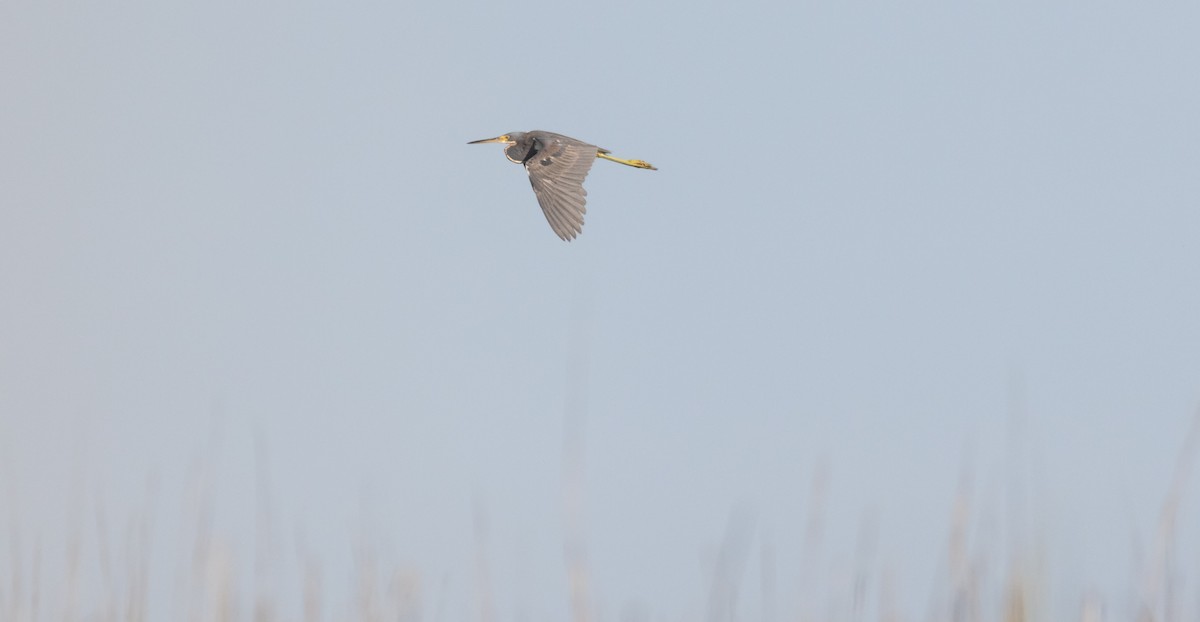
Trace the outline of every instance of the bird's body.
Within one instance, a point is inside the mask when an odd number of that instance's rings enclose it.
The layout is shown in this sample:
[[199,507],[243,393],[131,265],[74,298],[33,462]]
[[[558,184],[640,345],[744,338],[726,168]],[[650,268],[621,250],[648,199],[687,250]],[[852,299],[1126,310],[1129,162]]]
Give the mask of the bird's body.
[[583,183],[595,159],[601,158],[638,168],[655,170],[653,166],[641,160],[625,160],[611,156],[609,151],[586,142],[551,132],[533,131],[509,133],[495,138],[473,141],[467,144],[494,143],[506,144],[505,154],[508,159],[525,167],[540,205],[552,229],[563,241],[570,241],[581,233],[586,212],[586,193]]

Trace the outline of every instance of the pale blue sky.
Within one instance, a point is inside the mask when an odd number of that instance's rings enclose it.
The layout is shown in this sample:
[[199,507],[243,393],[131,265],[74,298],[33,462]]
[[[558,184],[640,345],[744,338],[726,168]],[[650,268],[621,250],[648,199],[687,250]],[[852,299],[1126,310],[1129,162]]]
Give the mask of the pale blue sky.
[[[199,490],[210,490],[214,530],[229,541],[244,592],[254,593],[256,471],[270,481],[274,589],[294,603],[298,541],[324,568],[331,612],[348,600],[353,547],[366,541],[384,563],[420,576],[425,619],[476,620],[474,502],[486,509],[498,621],[565,618],[563,410],[577,397],[585,411],[585,513],[593,595],[603,620],[696,618],[709,608],[708,569],[733,513],[745,512],[751,550],[739,603],[745,620],[761,614],[759,549],[774,551],[779,616],[843,608],[864,525],[876,524],[871,589],[890,571],[900,608],[918,620],[941,602],[952,505],[964,477],[974,503],[972,549],[986,553],[996,586],[1013,545],[1039,539],[1052,605],[1068,611],[1093,589],[1120,615],[1133,604],[1160,507],[1200,394],[1200,8],[1190,3],[916,3],[883,7],[849,3],[425,3],[75,7],[19,2],[0,6],[0,456],[2,554],[26,564],[36,540],[52,568],[73,525],[63,509],[88,507],[81,521],[95,546],[94,505],[102,501],[116,549],[130,519],[150,504],[158,611],[183,606],[170,595],[190,559]],[[598,161],[588,179],[589,221],[576,243],[561,243],[545,223],[525,176],[495,145],[467,147],[466,141],[533,128],[565,133],[660,167],[652,173]],[[1200,555],[1200,477],[1193,477],[1181,508],[1179,562],[1194,596]],[[804,553],[819,473],[828,474],[819,552]]]

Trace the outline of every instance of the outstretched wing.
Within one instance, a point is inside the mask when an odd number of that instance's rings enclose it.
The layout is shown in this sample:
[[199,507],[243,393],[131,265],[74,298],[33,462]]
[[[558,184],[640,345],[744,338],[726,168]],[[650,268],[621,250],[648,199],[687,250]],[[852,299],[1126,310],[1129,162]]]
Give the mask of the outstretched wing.
[[570,241],[582,232],[585,212],[586,194],[583,183],[595,160],[598,150],[596,146],[556,136],[548,139],[541,139],[524,163],[540,205],[550,225],[557,235],[565,241]]

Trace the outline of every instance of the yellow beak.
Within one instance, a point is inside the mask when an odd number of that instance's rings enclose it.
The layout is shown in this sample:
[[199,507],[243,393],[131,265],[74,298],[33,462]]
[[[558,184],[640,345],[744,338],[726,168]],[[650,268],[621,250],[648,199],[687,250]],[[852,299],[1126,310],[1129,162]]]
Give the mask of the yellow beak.
[[466,144],[502,143],[512,143],[508,135],[501,135],[501,136],[493,138],[472,141]]

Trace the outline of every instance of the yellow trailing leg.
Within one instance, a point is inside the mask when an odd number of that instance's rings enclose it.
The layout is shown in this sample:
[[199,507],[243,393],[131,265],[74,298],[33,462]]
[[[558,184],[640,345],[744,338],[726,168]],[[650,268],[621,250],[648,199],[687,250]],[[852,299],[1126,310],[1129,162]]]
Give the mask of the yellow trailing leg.
[[615,157],[604,151],[597,152],[597,157],[629,166],[643,169],[658,170],[654,166],[645,161],[624,159]]

